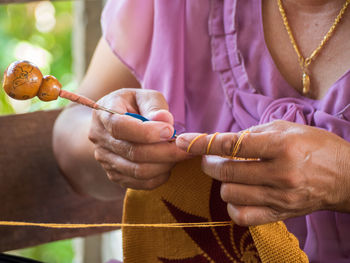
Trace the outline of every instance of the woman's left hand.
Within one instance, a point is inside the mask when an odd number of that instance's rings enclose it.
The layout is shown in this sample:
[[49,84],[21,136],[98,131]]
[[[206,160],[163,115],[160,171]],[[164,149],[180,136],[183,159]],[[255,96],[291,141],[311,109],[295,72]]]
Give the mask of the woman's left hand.
[[[319,210],[333,210],[343,212],[350,212],[350,143],[334,134],[318,128],[282,121],[275,121],[270,123],[253,127],[249,131],[244,137],[238,152],[237,156],[247,158],[259,158],[259,160],[251,161],[237,161],[220,156],[231,156],[234,147],[240,135],[239,133],[226,133],[218,134],[213,141],[209,155],[203,156],[202,167],[203,171],[213,178],[222,182],[221,191],[221,197],[227,204],[228,213],[235,223],[246,226],[251,225],[258,225],[307,214]],[[205,155],[212,134],[201,138],[192,145],[190,152],[195,155]],[[191,141],[200,134],[188,133],[180,136],[176,139],[177,146],[184,150],[186,150]]]

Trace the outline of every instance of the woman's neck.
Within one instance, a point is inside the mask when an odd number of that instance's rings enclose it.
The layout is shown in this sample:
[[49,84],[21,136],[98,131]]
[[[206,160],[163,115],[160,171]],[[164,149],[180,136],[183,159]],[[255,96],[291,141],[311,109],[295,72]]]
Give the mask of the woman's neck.
[[[345,0],[282,0],[288,21],[299,49],[304,57],[308,57],[320,44],[323,38],[327,33],[345,3]],[[326,43],[317,57],[309,66],[312,89],[310,97],[317,99],[322,98],[333,84],[349,69],[350,53],[349,45],[350,41],[350,37],[347,33],[350,26],[350,7],[348,7],[330,40]],[[302,89],[302,71],[298,62],[298,57],[289,38],[279,11],[277,0],[263,0],[263,11],[265,38],[267,45],[274,60],[279,70],[290,85],[301,91]]]
[[296,11],[305,14],[324,14],[332,16],[332,15],[337,14],[342,7],[345,3],[345,0],[282,0],[283,4],[287,10],[291,12]]

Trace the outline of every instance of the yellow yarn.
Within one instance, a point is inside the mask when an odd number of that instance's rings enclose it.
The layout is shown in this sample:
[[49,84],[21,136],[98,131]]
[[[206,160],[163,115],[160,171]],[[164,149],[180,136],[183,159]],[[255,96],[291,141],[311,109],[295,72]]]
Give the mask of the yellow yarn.
[[62,229],[77,228],[87,228],[110,227],[141,227],[139,228],[145,227],[150,228],[148,227],[159,228],[194,228],[213,227],[228,226],[234,223],[230,221],[216,222],[209,222],[187,223],[171,223],[149,224],[140,224],[118,223],[109,223],[87,224],[81,224],[59,223],[40,223],[30,222],[8,221],[0,221],[0,226],[31,226],[47,228],[58,228]]
[[[213,134],[208,144],[206,154],[209,155],[211,147],[212,144],[215,138],[219,133],[220,132],[217,132]],[[187,150],[188,153],[192,145],[190,144]],[[197,139],[195,138],[193,141],[194,141]]]
[[241,146],[241,144],[243,140],[245,135],[251,132],[247,131],[249,130],[245,130],[240,136],[237,141],[232,152],[231,158],[237,158],[237,154]]
[[189,152],[189,151],[195,142],[202,137],[206,136],[208,134],[205,133],[203,134],[201,134],[197,136],[197,137],[192,140],[188,147],[187,152]]

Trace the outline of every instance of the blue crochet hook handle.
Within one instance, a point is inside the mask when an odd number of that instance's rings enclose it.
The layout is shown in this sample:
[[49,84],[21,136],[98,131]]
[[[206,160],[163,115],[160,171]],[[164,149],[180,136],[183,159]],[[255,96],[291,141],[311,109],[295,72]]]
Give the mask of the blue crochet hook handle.
[[[128,112],[123,115],[125,115],[130,116],[134,118],[138,119],[144,122],[147,121],[148,121],[150,120],[146,118],[141,115],[133,113],[130,113]],[[176,138],[176,131],[174,128],[174,132],[172,138]]]

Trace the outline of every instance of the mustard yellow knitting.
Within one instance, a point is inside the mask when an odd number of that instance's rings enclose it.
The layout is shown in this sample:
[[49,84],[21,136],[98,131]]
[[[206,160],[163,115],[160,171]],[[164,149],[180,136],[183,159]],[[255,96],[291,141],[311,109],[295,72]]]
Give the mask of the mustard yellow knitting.
[[[247,228],[234,225],[206,228],[123,228],[124,263],[155,262],[172,262],[176,263],[211,262],[308,262],[307,256],[299,247],[298,240],[288,231],[283,222],[269,224]],[[145,224],[150,223],[179,223],[223,221],[229,221],[225,203],[220,200],[220,183],[211,179],[200,170],[200,159],[198,158],[179,163],[173,170],[169,181],[164,185],[152,191],[144,191],[128,190],[124,204],[124,210],[123,223]]]

